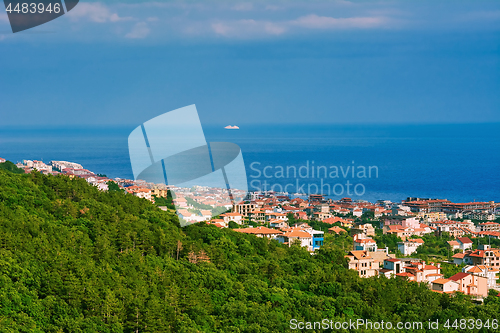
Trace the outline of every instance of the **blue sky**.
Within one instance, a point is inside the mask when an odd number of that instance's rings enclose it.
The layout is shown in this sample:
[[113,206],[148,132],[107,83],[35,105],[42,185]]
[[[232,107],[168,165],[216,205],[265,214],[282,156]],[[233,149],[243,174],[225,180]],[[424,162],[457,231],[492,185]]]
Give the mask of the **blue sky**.
[[119,125],[133,126],[169,110],[196,103],[203,124],[337,123],[441,123],[500,122],[500,1],[313,1],[273,1],[245,2],[215,1],[97,2],[83,1],[70,13],[56,20],[21,33],[11,34],[5,12],[0,15],[0,126]]

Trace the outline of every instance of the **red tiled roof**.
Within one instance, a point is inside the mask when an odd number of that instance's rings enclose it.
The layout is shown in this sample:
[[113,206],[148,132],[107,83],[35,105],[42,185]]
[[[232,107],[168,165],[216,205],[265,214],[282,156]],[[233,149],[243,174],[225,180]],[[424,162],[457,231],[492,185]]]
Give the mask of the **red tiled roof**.
[[472,244],[473,242],[467,237],[460,237],[462,238],[457,238],[457,240],[461,242],[463,244]]
[[457,281],[462,279],[470,275],[471,274],[460,272],[454,275],[449,278],[450,280]]

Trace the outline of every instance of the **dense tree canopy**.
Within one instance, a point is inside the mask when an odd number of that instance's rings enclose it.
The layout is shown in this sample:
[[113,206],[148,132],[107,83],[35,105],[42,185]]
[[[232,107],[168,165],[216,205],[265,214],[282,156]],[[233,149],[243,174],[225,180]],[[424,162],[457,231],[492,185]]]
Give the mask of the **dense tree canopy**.
[[201,223],[181,228],[174,213],[161,210],[146,200],[119,191],[101,192],[82,179],[63,176],[45,176],[39,173],[19,175],[0,170],[0,332],[287,332],[292,318],[302,321],[319,321],[325,318],[338,321],[361,318],[389,321],[419,321],[470,318],[491,319],[496,317],[500,309],[500,304],[495,295],[488,297],[483,305],[474,305],[467,296],[456,297],[431,292],[425,285],[394,279],[378,278],[360,279],[355,271],[347,270],[344,253],[333,246],[326,246],[314,255],[297,246],[287,247],[276,242]]

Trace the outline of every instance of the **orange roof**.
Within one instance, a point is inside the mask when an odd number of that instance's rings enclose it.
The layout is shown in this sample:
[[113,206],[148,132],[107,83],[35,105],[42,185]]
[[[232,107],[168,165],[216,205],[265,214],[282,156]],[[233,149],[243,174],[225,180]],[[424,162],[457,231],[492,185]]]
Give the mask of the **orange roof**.
[[282,234],[282,232],[278,230],[274,229],[272,229],[265,227],[262,226],[254,228],[234,229],[234,231],[243,233],[252,234],[260,234],[265,235],[278,234]]
[[349,253],[357,259],[372,259],[372,258],[367,251],[359,250],[357,251],[350,251]]
[[292,231],[287,232],[283,235],[286,237],[290,237],[306,238],[310,238],[312,237],[309,233],[302,231],[298,230],[294,230]]
[[482,273],[482,271],[479,267],[475,266],[474,266],[470,269],[466,271],[469,273]]
[[460,237],[462,238],[457,238],[457,240],[461,242],[463,244],[472,244],[473,242],[467,237]]
[[332,231],[337,233],[346,232],[347,232],[347,231],[337,226],[335,226],[330,228],[329,227],[328,231]]
[[220,215],[231,216],[244,216],[238,213],[225,213]]
[[418,238],[416,239],[408,239],[409,242],[422,243],[424,243],[423,239]]
[[432,283],[439,284],[444,284],[451,281],[452,280],[442,278],[441,279],[437,279],[432,282]]
[[404,272],[396,274],[396,276],[405,277],[414,277],[414,275],[410,273],[406,272]]

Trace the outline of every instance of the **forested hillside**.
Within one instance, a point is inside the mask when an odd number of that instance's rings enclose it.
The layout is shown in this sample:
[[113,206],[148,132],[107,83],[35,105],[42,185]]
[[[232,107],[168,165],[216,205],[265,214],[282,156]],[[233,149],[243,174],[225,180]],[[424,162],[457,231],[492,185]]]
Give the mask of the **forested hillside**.
[[496,296],[489,296],[483,305],[475,305],[465,296],[454,297],[429,291],[425,286],[394,279],[359,279],[356,272],[345,269],[344,253],[328,245],[312,257],[306,250],[296,246],[289,248],[272,241],[204,224],[197,224],[181,229],[174,214],[162,211],[147,201],[121,192],[100,192],[81,179],[62,176],[47,176],[37,173],[18,175],[0,169],[0,331],[7,332],[287,332],[292,318],[302,321],[319,321],[326,318],[336,321],[363,318],[396,322],[439,320],[459,318],[492,319],[498,316],[500,304]]

